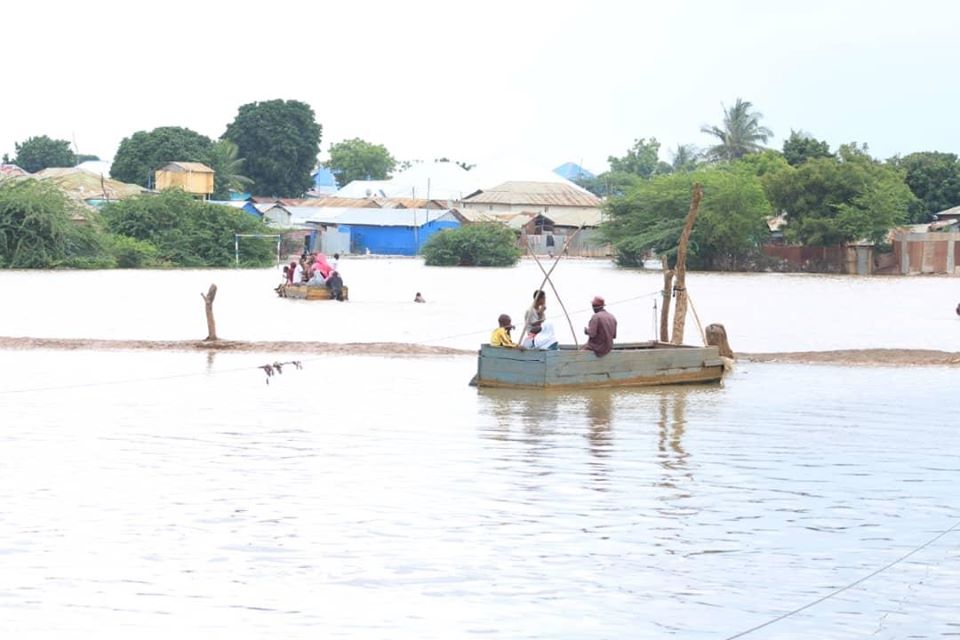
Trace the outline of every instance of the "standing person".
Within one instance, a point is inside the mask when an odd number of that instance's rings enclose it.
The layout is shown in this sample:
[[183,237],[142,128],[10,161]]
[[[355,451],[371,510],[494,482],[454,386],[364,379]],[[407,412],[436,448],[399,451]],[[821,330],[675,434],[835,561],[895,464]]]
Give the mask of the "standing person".
[[605,300],[600,296],[595,296],[591,303],[594,313],[584,331],[589,338],[583,349],[593,351],[597,357],[606,355],[612,350],[613,342],[616,337],[617,322],[614,316],[605,310]]
[[329,265],[332,271],[338,271],[339,262],[340,254],[335,252],[333,255],[333,260],[329,261]]
[[505,314],[501,314],[498,318],[498,328],[492,332],[490,342],[491,346],[498,347],[517,348],[518,345],[513,342],[510,331],[515,328],[509,315]]
[[542,323],[545,318],[545,305],[546,295],[544,291],[538,289],[533,292],[533,301],[530,308],[525,313],[524,326],[520,336],[526,336],[534,324],[538,322]]
[[292,260],[289,265],[284,269],[284,273],[287,279],[287,284],[295,284],[295,273],[298,262]]

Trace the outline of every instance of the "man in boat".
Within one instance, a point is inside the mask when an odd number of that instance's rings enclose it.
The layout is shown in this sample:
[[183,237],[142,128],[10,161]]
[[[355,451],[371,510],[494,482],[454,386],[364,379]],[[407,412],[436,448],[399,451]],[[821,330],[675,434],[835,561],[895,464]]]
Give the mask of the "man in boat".
[[545,317],[546,295],[544,291],[538,289],[533,292],[533,301],[530,307],[525,313],[523,330],[521,333],[521,338],[525,337],[534,323],[543,321]]
[[338,271],[332,271],[326,280],[325,285],[329,290],[332,297],[339,301],[343,301],[343,281]]
[[600,296],[595,296],[591,303],[594,313],[584,331],[589,338],[583,349],[593,351],[597,357],[606,355],[612,350],[613,342],[616,337],[617,322],[614,316],[605,310],[605,300]]
[[509,315],[505,314],[501,314],[498,318],[498,328],[493,331],[491,337],[490,344],[495,347],[518,348],[517,344],[513,342],[510,332],[515,328]]

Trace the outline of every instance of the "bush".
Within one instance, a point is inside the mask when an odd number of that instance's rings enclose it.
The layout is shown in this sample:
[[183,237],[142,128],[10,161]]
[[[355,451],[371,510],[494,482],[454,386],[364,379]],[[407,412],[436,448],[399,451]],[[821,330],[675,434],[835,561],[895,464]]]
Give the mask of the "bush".
[[452,229],[442,231],[432,236],[421,249],[427,266],[514,266],[522,253],[516,244],[516,235],[512,230],[498,223],[475,223]]
[[[263,234],[271,232],[263,223],[247,213],[230,207],[202,202],[181,191],[172,189],[153,195],[141,196],[107,205],[102,213],[108,232],[147,244],[121,246],[127,260],[151,259],[174,266],[187,267],[232,267],[235,261],[234,247],[236,234]],[[272,263],[274,255],[274,243],[271,239],[247,238],[240,245],[240,262],[246,266],[266,266]],[[152,255],[146,245],[151,245],[157,251]]]
[[151,243],[126,236],[118,235],[108,235],[106,242],[107,247],[115,262],[115,266],[122,268],[138,268],[158,266],[158,249]]

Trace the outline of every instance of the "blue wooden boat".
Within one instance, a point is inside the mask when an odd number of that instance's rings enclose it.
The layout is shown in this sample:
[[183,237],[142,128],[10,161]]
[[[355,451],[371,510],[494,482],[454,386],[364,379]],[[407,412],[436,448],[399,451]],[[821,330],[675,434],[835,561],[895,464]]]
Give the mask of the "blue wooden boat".
[[478,370],[473,383],[480,387],[535,388],[559,389],[646,386],[692,383],[708,383],[720,381],[725,369],[717,346],[699,347],[652,342],[616,344],[612,351],[603,357],[598,357],[591,351],[578,350],[574,345],[561,345],[558,350],[523,350],[483,345],[478,353]]

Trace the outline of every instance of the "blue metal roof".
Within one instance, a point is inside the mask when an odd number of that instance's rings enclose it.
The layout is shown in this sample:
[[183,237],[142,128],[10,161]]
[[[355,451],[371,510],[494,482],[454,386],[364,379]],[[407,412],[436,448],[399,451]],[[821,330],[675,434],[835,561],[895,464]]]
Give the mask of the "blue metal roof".
[[571,162],[567,162],[554,169],[554,173],[561,176],[566,179],[573,181],[586,178],[587,179],[596,177],[593,173],[587,170],[575,163]]

